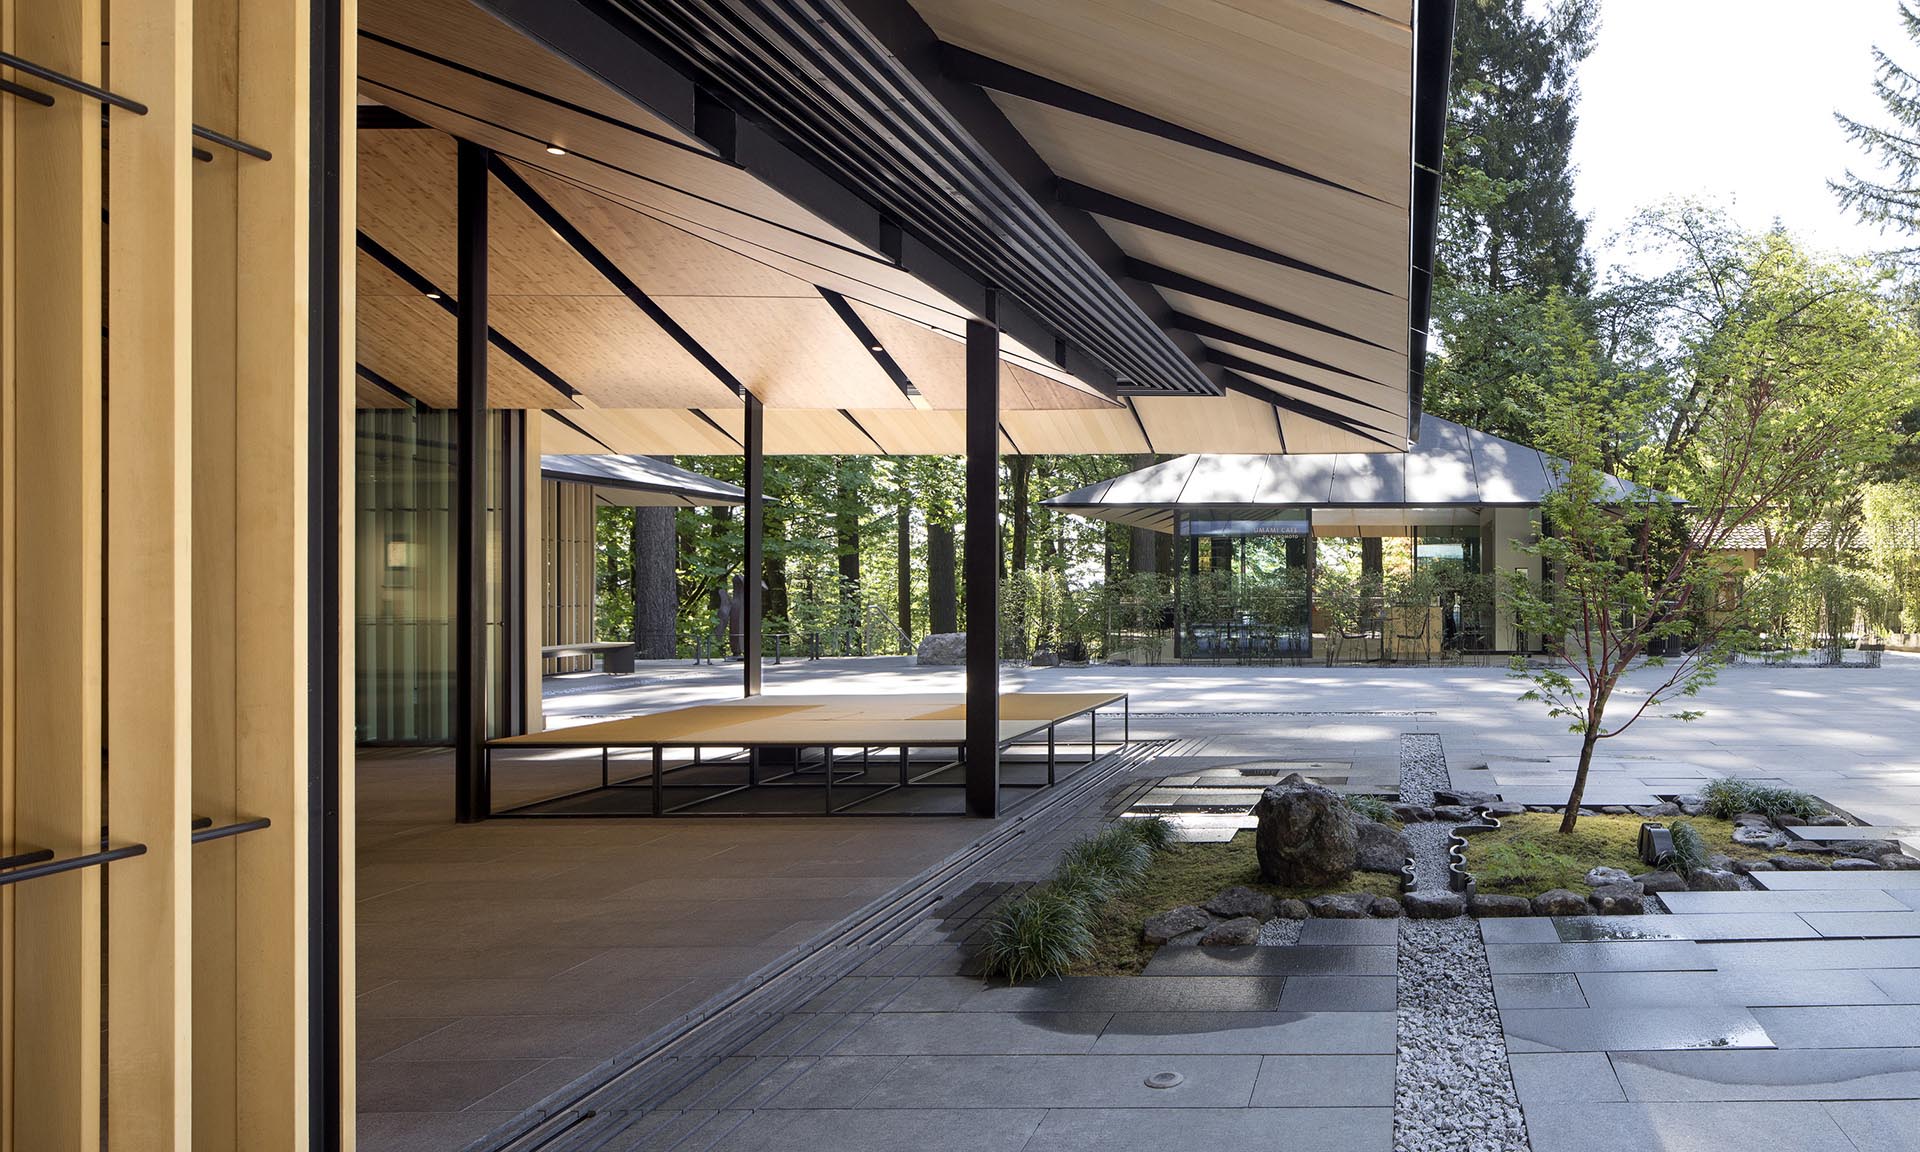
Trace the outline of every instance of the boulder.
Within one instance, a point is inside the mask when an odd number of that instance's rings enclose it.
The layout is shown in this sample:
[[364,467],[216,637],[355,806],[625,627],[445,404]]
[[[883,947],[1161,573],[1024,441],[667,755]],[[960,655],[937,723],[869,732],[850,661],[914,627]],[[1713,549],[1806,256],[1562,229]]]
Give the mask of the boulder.
[[1784,833],[1779,832],[1768,826],[1764,827],[1747,824],[1735,825],[1731,838],[1735,844],[1765,849],[1776,849],[1785,847],[1788,841]]
[[1674,802],[1681,814],[1688,816],[1700,816],[1705,814],[1707,809],[1707,803],[1704,797],[1697,794],[1686,794],[1676,797]]
[[1433,810],[1434,818],[1440,821],[1454,823],[1465,823],[1474,819],[1474,813],[1467,807],[1455,805],[1436,805]]
[[1373,899],[1370,895],[1362,893],[1344,893],[1315,896],[1306,903],[1315,917],[1340,919],[1360,919],[1370,916]]
[[1880,870],[1880,865],[1877,860],[1854,857],[1843,857],[1833,862],[1832,869],[1836,871],[1853,871]]
[[1431,806],[1403,803],[1396,803],[1389,806],[1394,818],[1404,823],[1430,822],[1434,817]]
[[1251,917],[1239,917],[1215,924],[1200,937],[1199,943],[1204,946],[1238,946],[1256,944],[1260,933],[1261,921]]
[[1205,903],[1205,910],[1221,917],[1232,919],[1250,917],[1263,922],[1276,916],[1275,898],[1244,886],[1234,886],[1225,889]]
[[1186,933],[1210,927],[1214,919],[1201,908],[1191,905],[1178,907],[1145,919],[1142,930],[1142,938],[1145,943],[1157,945],[1166,943]]
[[1631,882],[1631,875],[1623,869],[1607,866],[1598,866],[1589,870],[1583,879],[1587,885],[1594,888]]
[[1732,819],[1732,823],[1738,826],[1745,826],[1769,828],[1773,827],[1772,818],[1763,813],[1749,811],[1736,814]]
[[1401,873],[1411,853],[1411,849],[1403,833],[1397,829],[1375,821],[1359,820],[1355,824],[1355,831],[1358,842],[1355,867],[1360,871],[1390,874]]
[[1475,917],[1484,918],[1523,917],[1533,915],[1532,903],[1526,897],[1494,894],[1476,894],[1468,903],[1469,912]]
[[1901,850],[1896,842],[1884,840],[1848,840],[1850,841],[1829,842],[1828,846],[1834,851],[1844,855],[1877,859],[1891,853],[1896,853]]
[[1057,653],[1051,650],[1041,650],[1035,652],[1029,660],[1029,666],[1036,667],[1054,667],[1060,665],[1060,659]]
[[1492,803],[1500,799],[1496,793],[1450,789],[1436,789],[1434,793],[1434,802],[1439,805],[1472,807]]
[[1723,854],[1712,854],[1707,857],[1706,868],[1725,871],[1735,871],[1735,861],[1733,857]]
[[1880,858],[1881,868],[1889,870],[1915,870],[1920,869],[1920,860],[1898,852],[1889,854]]
[[1275,901],[1274,908],[1274,917],[1282,919],[1302,920],[1310,917],[1312,913],[1305,901],[1292,898],[1283,898]]
[[1460,893],[1444,890],[1418,891],[1406,894],[1403,899],[1406,915],[1410,918],[1430,919],[1449,918],[1463,915],[1466,909],[1466,901]]
[[1667,818],[1681,815],[1681,810],[1677,804],[1672,802],[1662,802],[1654,805],[1641,805],[1629,806],[1630,811],[1634,814],[1649,818]]
[[1485,806],[1485,814],[1497,818],[1502,818],[1524,814],[1528,810],[1525,805],[1512,802],[1498,802]]
[[1586,897],[1567,889],[1553,889],[1535,896],[1532,901],[1533,914],[1544,916],[1567,916],[1587,914],[1590,910]]
[[1826,860],[1802,854],[1783,854],[1769,857],[1768,861],[1778,871],[1803,871],[1826,870],[1830,867]]
[[1623,815],[1630,814],[1630,809],[1624,805],[1611,805],[1599,805],[1596,810],[1599,813],[1605,815]]
[[1286,887],[1316,887],[1345,881],[1357,863],[1358,840],[1355,815],[1340,795],[1324,787],[1307,783],[1295,774],[1265,789],[1252,811],[1257,820],[1255,843],[1262,881]]
[[1740,891],[1741,887],[1737,875],[1732,871],[1720,869],[1697,869],[1689,877],[1689,888],[1694,891]]
[[1645,912],[1644,894],[1639,885],[1631,882],[1596,886],[1588,899],[1595,912],[1605,915],[1639,915]]
[[916,662],[921,665],[952,666],[964,665],[966,652],[966,633],[928,634],[917,647]]
[[1755,872],[1780,870],[1770,860],[1760,860],[1758,861],[1740,861],[1736,863],[1736,871],[1744,874]]
[[1369,908],[1369,916],[1376,918],[1387,919],[1400,917],[1403,911],[1401,902],[1395,898],[1383,896],[1375,896]]
[[1844,816],[1829,812],[1816,817],[1810,822],[1812,826],[1833,827],[1839,827],[1846,826],[1849,822]]
[[1669,892],[1686,891],[1688,887],[1687,881],[1676,872],[1664,870],[1639,874],[1632,877],[1632,881],[1638,883],[1645,892]]
[[1114,656],[1106,658],[1103,662],[1106,666],[1113,667],[1128,667],[1132,666],[1133,662],[1130,658],[1123,656]]

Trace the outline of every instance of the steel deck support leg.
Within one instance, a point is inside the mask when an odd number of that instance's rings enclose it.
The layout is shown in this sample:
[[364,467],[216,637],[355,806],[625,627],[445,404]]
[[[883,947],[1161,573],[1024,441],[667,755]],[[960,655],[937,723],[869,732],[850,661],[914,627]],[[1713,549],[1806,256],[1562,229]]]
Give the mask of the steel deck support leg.
[[994,295],[988,292],[984,320],[967,320],[965,355],[966,400],[965,423],[966,467],[965,539],[966,679],[965,735],[966,743],[965,792],[967,814],[990,818],[999,815],[999,538],[999,334],[994,315]]
[[744,542],[742,568],[744,576],[743,633],[742,644],[744,696],[753,697],[762,693],[762,656],[764,536],[764,457],[763,406],[759,399],[749,391],[744,397]]
[[664,814],[664,759],[662,746],[654,745],[652,751],[652,779],[651,783],[653,815],[657,817]]
[[486,491],[488,379],[488,151],[463,139],[457,149],[457,279],[456,358],[457,392],[455,650],[454,732],[457,821],[464,823],[485,819],[491,806],[482,759],[486,732]]

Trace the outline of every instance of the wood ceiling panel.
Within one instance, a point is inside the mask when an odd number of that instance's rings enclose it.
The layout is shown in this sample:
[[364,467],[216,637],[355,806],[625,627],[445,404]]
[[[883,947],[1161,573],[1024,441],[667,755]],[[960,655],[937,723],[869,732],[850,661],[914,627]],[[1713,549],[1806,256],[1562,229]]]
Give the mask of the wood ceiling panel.
[[786,298],[675,297],[660,301],[663,308],[770,408],[804,408],[815,409],[908,407],[909,401],[825,300],[816,296],[813,300]]
[[[467,0],[359,0],[358,19],[361,30],[429,50],[433,54],[490,74],[512,78],[514,82],[688,145],[705,148],[697,140],[496,19]],[[363,37],[359,49],[362,60],[371,52],[393,51]]]
[[1008,411],[1002,414],[1002,425],[1025,452],[1075,454],[1134,453],[1148,451],[1148,445],[1132,413],[1123,406],[1112,409],[1041,410]]
[[765,450],[768,455],[875,455],[881,452],[880,446],[846,416],[834,410],[768,408],[764,413]]
[[376,42],[362,40],[359,69],[363,94],[451,133],[473,139],[474,122],[483,122],[497,134],[518,140],[522,155],[528,146],[544,158],[547,145],[561,146],[574,156],[590,159],[692,196],[733,206],[760,219],[846,248],[863,249],[859,241],[788,199],[743,169],[724,163],[709,154],[610,124]]
[[1235,392],[1216,397],[1156,397],[1136,396],[1131,398],[1157,453],[1275,453],[1284,451],[1273,405]]
[[1074,409],[1099,410],[1121,410],[1123,406],[1084,387],[1071,386],[1014,363],[1003,361],[1001,408],[1003,412],[1028,409],[1039,410]]
[[1208,337],[1202,339],[1202,343],[1225,353],[1312,382],[1340,395],[1334,398],[1301,386],[1291,385],[1249,372],[1241,373],[1263,386],[1272,386],[1313,402],[1340,399],[1358,403],[1355,410],[1370,412],[1374,421],[1392,416],[1404,421],[1407,405],[1407,398],[1404,388],[1393,388],[1315,368]]
[[1395,352],[1232,306],[1162,288],[1161,294],[1180,312],[1286,348],[1378,381],[1390,381],[1405,377],[1407,370],[1404,358]]
[[356,407],[360,409],[391,409],[408,407],[405,402],[362,376],[356,375],[355,381],[356,395]]
[[655,455],[695,454],[719,455],[736,454],[741,450],[739,443],[692,411],[684,409],[603,409],[584,407],[564,415],[606,447],[593,448],[593,452],[613,451],[622,454]]
[[1103,218],[1101,223],[1128,254],[1220,288],[1266,303],[1403,353],[1408,337],[1408,305],[1403,292],[1383,294],[1185,239]]
[[1146,0],[1118,5],[1107,0],[923,0],[915,6],[939,38],[1404,206],[1410,203],[1411,30],[1372,13],[1325,0]]
[[734,393],[625,297],[497,296],[490,299],[490,321],[495,329],[506,335],[602,408],[651,408],[719,406],[734,402]]
[[996,95],[996,102],[1057,175],[1211,229],[1238,237],[1402,296],[1406,290],[1409,218],[1406,208],[1083,116],[1006,95]]
[[[965,346],[963,340],[856,300],[850,305],[932,407],[937,410],[965,410]],[[1043,409],[1115,408],[1119,405],[1084,388],[1062,383],[1002,359],[1000,410]]]
[[512,165],[545,200],[558,210],[649,296],[691,295],[819,297],[811,283],[658,220],[652,216],[528,165]]
[[965,451],[965,432],[964,413],[956,411],[930,411],[914,409],[854,410],[850,415],[893,455],[963,455]]
[[[380,290],[363,295],[356,311],[356,359],[430,407],[451,408],[458,402],[455,363],[455,320],[440,304],[415,293],[363,254],[357,275]],[[490,348],[488,362],[489,402],[493,408],[572,408],[572,402],[497,348]]]
[[610,451],[609,447],[578,429],[578,416],[571,414],[567,417],[575,424],[562,423],[550,413],[543,413],[539,418],[540,424],[538,445],[542,454],[605,454]]

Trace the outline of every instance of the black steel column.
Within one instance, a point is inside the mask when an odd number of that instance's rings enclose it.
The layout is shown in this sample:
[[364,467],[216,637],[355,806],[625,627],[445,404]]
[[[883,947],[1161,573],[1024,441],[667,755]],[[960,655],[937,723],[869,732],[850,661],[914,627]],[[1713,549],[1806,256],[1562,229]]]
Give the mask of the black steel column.
[[454,734],[457,820],[465,823],[483,819],[491,808],[484,761],[486,713],[486,507],[488,304],[487,216],[488,196],[487,150],[463,139],[458,145],[457,174],[458,300],[456,342],[457,375],[456,536]]
[[966,652],[965,791],[967,812],[973,816],[996,817],[999,811],[999,432],[999,331],[993,320],[993,294],[988,294],[988,321],[968,320],[966,332],[966,451],[965,560]]
[[744,486],[745,490],[743,568],[744,575],[743,634],[743,687],[745,696],[757,696],[762,692],[763,543],[764,443],[762,402],[749,391],[744,398]]
[[504,664],[509,672],[505,682],[504,711],[498,733],[513,736],[527,732],[527,690],[529,653],[527,643],[528,572],[526,455],[528,413],[524,410],[502,410],[500,418],[504,424],[501,469],[502,512],[505,526],[505,551],[500,569],[504,583],[502,602]]

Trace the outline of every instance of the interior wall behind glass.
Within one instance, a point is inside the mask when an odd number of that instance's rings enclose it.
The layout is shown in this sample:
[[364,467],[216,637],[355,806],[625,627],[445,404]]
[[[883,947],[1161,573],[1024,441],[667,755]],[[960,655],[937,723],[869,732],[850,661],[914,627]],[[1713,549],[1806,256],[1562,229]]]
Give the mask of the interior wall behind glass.
[[455,547],[454,526],[456,415],[452,410],[408,409],[360,410],[356,416],[356,515],[355,582],[356,738],[362,742],[446,743],[452,734]]

